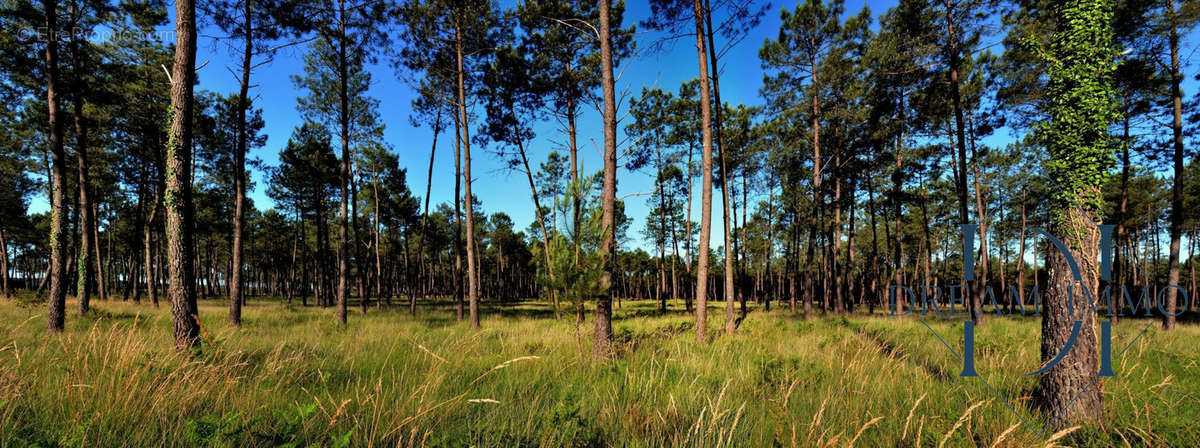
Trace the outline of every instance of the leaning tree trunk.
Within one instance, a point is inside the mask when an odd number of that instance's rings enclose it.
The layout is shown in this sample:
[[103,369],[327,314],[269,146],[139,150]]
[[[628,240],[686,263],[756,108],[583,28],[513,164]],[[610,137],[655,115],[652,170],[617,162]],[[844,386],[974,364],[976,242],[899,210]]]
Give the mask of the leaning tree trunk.
[[[552,264],[550,251],[549,240],[551,236],[548,232],[546,227],[539,196],[534,181],[523,142],[518,139],[518,148],[521,159],[528,183],[531,189],[531,196],[535,210],[535,217],[542,235],[542,241],[544,260],[546,266],[547,272],[552,284],[555,283],[555,275]],[[557,294],[553,288],[550,288],[549,293],[554,313],[556,319],[560,318],[559,305]]]
[[172,305],[175,345],[177,350],[184,350],[198,346],[200,329],[198,321],[194,275],[191,163],[193,90],[196,40],[195,6],[193,0],[177,0],[176,5],[176,46],[171,81],[171,124],[167,150],[166,194],[163,199],[166,212],[166,231],[168,247],[169,295]]
[[454,264],[453,275],[456,315],[456,321],[461,322],[464,318],[462,267],[462,248],[463,244],[462,237],[461,187],[462,181],[461,170],[462,126],[457,125],[459,119],[455,118],[455,174],[455,223]]
[[[64,327],[65,303],[66,291],[68,287],[66,276],[67,272],[66,260],[67,240],[65,215],[67,206],[65,194],[66,172],[66,163],[62,140],[63,132],[61,118],[59,114],[58,85],[58,41],[53,37],[48,39],[45,53],[48,114],[50,133],[48,137],[52,168],[52,218],[50,238],[51,251],[50,274],[50,292],[48,312],[48,332],[62,332]],[[43,0],[46,29],[53,33],[57,28],[56,0]]]
[[[442,105],[438,103],[436,112],[436,116],[433,127],[433,140],[431,145],[430,158],[427,174],[427,183],[424,198],[424,208],[422,213],[421,234],[417,247],[419,268],[418,284],[420,282],[421,293],[421,297],[425,299],[427,292],[426,287],[427,283],[423,277],[428,275],[426,270],[425,249],[425,244],[429,234],[429,229],[428,224],[430,195],[435,157],[438,137],[441,131]],[[378,283],[382,283],[382,278],[381,276]]]
[[728,169],[726,153],[723,136],[723,104],[720,98],[718,54],[715,48],[711,17],[711,12],[708,0],[703,0],[703,16],[705,27],[705,34],[709,57],[710,75],[712,82],[712,98],[716,105],[714,118],[715,144],[717,151],[720,171],[723,214],[724,268],[724,290],[726,305],[726,319],[723,330],[728,334],[732,334],[736,330],[734,305],[735,295],[735,283],[734,260],[736,255],[732,241],[733,228],[730,223],[731,209],[729,188],[731,180]]

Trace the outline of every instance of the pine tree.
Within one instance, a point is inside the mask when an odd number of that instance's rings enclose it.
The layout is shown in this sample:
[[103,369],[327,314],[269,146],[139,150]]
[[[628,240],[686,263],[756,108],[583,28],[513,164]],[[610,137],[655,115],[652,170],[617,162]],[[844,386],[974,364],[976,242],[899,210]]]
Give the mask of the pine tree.
[[[1101,183],[1104,173],[1111,164],[1113,141],[1108,128],[1118,120],[1117,99],[1112,80],[1117,52],[1113,39],[1112,24],[1113,2],[1104,0],[1075,0],[1063,4],[1058,11],[1054,40],[1043,54],[1047,64],[1048,81],[1043,109],[1050,120],[1037,129],[1037,140],[1048,148],[1050,157],[1046,164],[1047,173],[1058,189],[1051,197],[1051,234],[1057,235],[1072,252],[1082,278],[1075,280],[1064,255],[1055,251],[1049,262],[1050,277],[1042,323],[1041,361],[1048,364],[1061,350],[1070,349],[1065,358],[1041,377],[1036,401],[1049,413],[1062,412],[1060,419],[1049,424],[1060,426],[1076,422],[1099,420],[1103,412],[1101,384],[1093,380],[1098,373],[1097,340],[1093,302],[1097,289],[1099,231],[1094,225],[1102,209]],[[1072,348],[1065,345],[1076,322],[1081,322],[1081,330]]]
[[195,3],[191,0],[178,0],[176,4],[175,21],[176,45],[174,62],[171,74],[171,125],[166,151],[166,190],[162,200],[166,211],[166,236],[168,248],[168,296],[172,304],[175,347],[181,351],[198,347],[200,332],[196,299],[193,234],[194,212],[192,201],[192,133],[193,87],[195,76],[196,30]]
[[[499,153],[510,169],[520,170],[526,175],[535,211],[535,221],[542,239],[544,265],[550,281],[555,283],[555,271],[550,259],[549,241],[553,236],[547,229],[543,206],[528,160],[526,145],[535,137],[532,124],[544,115],[544,106],[545,87],[537,82],[534,68],[526,56],[533,53],[526,45],[519,48],[509,45],[499,49],[484,74],[482,95],[486,100],[487,119],[480,133],[503,146]],[[549,289],[549,295],[557,319],[559,313],[558,298],[555,290]]]
[[410,39],[400,53],[399,62],[411,70],[422,71],[441,54],[452,54],[455,91],[453,100],[457,109],[454,120],[458,126],[456,139],[462,150],[462,168],[461,177],[465,188],[462,202],[465,206],[468,292],[471,328],[480,327],[479,298],[478,252],[475,241],[474,197],[472,193],[470,120],[468,91],[475,85],[480,62],[494,48],[500,23],[500,15],[488,0],[475,0],[460,2],[442,0],[424,3],[413,0],[401,4],[396,12],[401,23]]
[[[836,0],[827,5],[823,0],[807,0],[791,12],[784,10],[781,14],[782,24],[777,38],[766,42],[759,52],[764,68],[774,72],[764,80],[764,90],[777,93],[779,101],[798,101],[791,92],[807,87],[811,128],[810,133],[812,157],[811,184],[812,204],[814,208],[810,213],[810,225],[806,247],[804,316],[810,316],[816,290],[814,264],[820,215],[824,206],[822,166],[826,163],[822,156],[821,133],[823,84],[819,74],[819,68],[823,60],[828,57],[840,30],[839,16],[843,10],[841,0]],[[805,87],[802,83],[805,79],[809,80]]]
[[298,108],[312,120],[338,127],[337,139],[341,148],[340,212],[338,221],[337,276],[336,299],[338,309],[337,318],[342,325],[346,324],[351,270],[350,249],[359,247],[351,238],[351,221],[357,222],[357,214],[351,218],[351,190],[356,188],[353,177],[353,144],[366,128],[377,127],[371,115],[375,111],[374,100],[364,96],[370,81],[370,75],[363,69],[364,65],[374,60],[373,46],[384,39],[380,25],[383,21],[384,5],[376,2],[348,2],[344,0],[332,0],[311,6],[313,26],[318,36],[305,60],[306,77],[293,76],[293,80],[298,86],[307,88],[309,96],[301,99]]
[[[614,355],[612,344],[612,302],[614,294],[613,282],[617,250],[616,235],[618,231],[616,190],[617,186],[616,174],[617,169],[616,130],[617,124],[614,68],[616,64],[614,53],[614,22],[609,0],[600,0],[597,12],[599,19],[598,31],[600,42],[601,84],[603,103],[602,109],[604,142],[603,159],[603,185],[601,201],[602,211],[601,225],[603,233],[600,252],[605,268],[600,284],[601,291],[596,305],[593,354],[594,358],[607,358]],[[616,24],[619,28],[619,14]]]
[[217,0],[202,5],[217,24],[234,40],[240,37],[242,41],[238,101],[238,117],[235,127],[234,175],[235,185],[233,228],[231,255],[233,268],[229,280],[229,322],[240,327],[242,306],[245,301],[243,286],[244,245],[246,202],[246,156],[251,138],[248,131],[247,112],[251,107],[249,93],[252,70],[256,67],[254,57],[266,57],[270,60],[277,48],[272,46],[279,39],[293,36],[304,28],[303,20],[295,15],[299,8],[290,0]]
[[[1173,178],[1171,189],[1171,208],[1169,226],[1168,285],[1178,285],[1180,280],[1180,265],[1179,258],[1184,216],[1184,136],[1185,132],[1183,123],[1184,103],[1182,84],[1185,76],[1184,69],[1181,65],[1182,37],[1187,35],[1200,21],[1200,7],[1193,2],[1177,5],[1175,0],[1164,0],[1156,34],[1164,35],[1166,42],[1165,49],[1170,59],[1166,64],[1166,77],[1170,84],[1172,147],[1171,155]],[[1168,287],[1162,326],[1166,331],[1174,331],[1176,322],[1178,288]]]

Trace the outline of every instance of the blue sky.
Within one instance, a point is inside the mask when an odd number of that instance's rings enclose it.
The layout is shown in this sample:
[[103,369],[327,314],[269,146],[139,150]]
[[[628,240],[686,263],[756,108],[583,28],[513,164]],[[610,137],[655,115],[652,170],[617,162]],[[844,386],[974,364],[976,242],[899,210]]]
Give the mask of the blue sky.
[[[368,67],[373,79],[369,94],[379,100],[379,116],[386,125],[385,138],[408,171],[409,184],[415,195],[424,195],[432,132],[427,128],[416,128],[409,123],[413,91],[398,78],[386,55]],[[281,50],[272,62],[259,68],[252,77],[254,104],[263,111],[267,144],[249,154],[271,166],[278,165],[278,154],[295,126],[302,121],[296,109],[297,98],[305,93],[297,89],[289,76],[302,72],[302,56],[308,47],[301,45]],[[617,92],[626,95],[621,106],[644,87],[658,86],[676,92],[680,83],[695,78],[698,68],[693,38],[683,38],[655,53],[644,49],[662,36],[639,29],[636,39],[642,49],[617,69]],[[726,103],[754,105],[764,103],[759,94],[763,74],[757,53],[765,39],[776,36],[781,8],[795,9],[795,1],[773,2],[760,24],[745,39],[725,53],[720,61],[722,96]],[[504,164],[486,148],[473,145],[474,190],[487,213],[501,211],[509,215],[521,231],[533,221],[534,213],[524,173],[507,171]],[[228,94],[238,90],[236,72],[240,62],[238,52],[220,39],[221,31],[210,25],[201,30],[198,43],[199,89]],[[646,247],[640,236],[647,213],[646,194],[653,189],[650,172],[631,173],[621,167],[618,174],[618,196],[625,200],[627,213],[634,221],[629,235],[631,247]],[[587,173],[601,168],[602,120],[594,107],[586,106],[578,124],[581,165]],[[444,133],[438,141],[430,206],[453,200],[453,133]],[[529,146],[531,164],[535,169],[550,151],[562,149],[564,138],[552,122],[537,124],[538,137]],[[271,206],[261,171],[252,174],[256,188],[248,194],[260,210]],[[857,12],[867,3],[876,18],[895,3],[891,1],[872,3],[855,0],[846,2],[844,18]],[[651,13],[645,1],[632,0],[627,3],[626,24],[641,21]],[[714,204],[712,244],[719,246],[722,224],[719,204]],[[1008,130],[1001,130],[984,140],[991,146],[1003,146],[1014,138]],[[32,203],[33,212],[47,209],[47,202],[41,196]],[[159,35],[170,40],[174,37],[170,25],[161,28]],[[699,200],[693,201],[693,219],[699,220]],[[1189,76],[1184,88],[1189,91],[1194,83]],[[984,44],[996,43],[997,37],[987,37]],[[626,121],[619,124],[618,133],[622,134]],[[993,47],[991,51],[1000,52],[1003,48]]]
[[[369,67],[373,81],[369,94],[380,100],[379,115],[386,125],[385,136],[408,173],[410,187],[418,196],[424,193],[432,133],[427,127],[415,128],[409,122],[413,91],[398,79],[389,61],[383,59]],[[289,76],[303,71],[301,57],[306,48],[299,46],[285,50],[276,56],[273,62],[258,69],[252,79],[255,106],[262,108],[268,137],[266,146],[254,150],[250,156],[261,160],[268,165],[278,165],[278,153],[301,118],[296,110],[296,98],[305,94],[296,88]],[[534,214],[524,173],[508,171],[495,155],[473,144],[474,191],[488,213],[501,211],[511,216],[518,229],[525,229],[533,220]],[[651,53],[644,51],[617,68],[618,93],[636,94],[644,87],[660,86],[674,92],[682,82],[695,78],[698,71],[694,40],[684,38],[660,52]],[[781,5],[773,4],[761,23],[749,36],[727,52],[721,62],[723,100],[728,103],[762,104],[758,91],[763,79],[757,53],[765,38],[776,35]],[[198,47],[199,88],[224,93],[237,92],[238,81],[230,70],[238,65],[238,55],[215,37],[221,34],[219,29],[207,27],[201,31]],[[618,195],[625,200],[627,213],[635,220],[630,231],[631,246],[642,246],[640,232],[649,209],[644,194],[652,190],[652,179],[649,172],[630,173],[622,167],[619,173]],[[595,108],[588,106],[579,122],[581,165],[589,173],[601,168],[602,121]],[[439,138],[433,176],[432,205],[453,199],[453,133],[445,133]],[[530,146],[530,162],[534,167],[565,140],[552,122],[537,125],[538,136]],[[651,12],[643,1],[629,1],[625,23],[643,20]],[[257,186],[250,196],[261,210],[273,203],[265,194],[262,173],[254,173]],[[714,204],[714,243],[718,243],[721,232],[720,208]],[[643,44],[659,38],[657,34],[639,30],[636,39]],[[852,2],[847,7],[848,14],[860,10],[862,2]],[[698,199],[693,208],[694,217],[700,213]],[[790,10],[795,3],[785,3]],[[623,133],[623,121],[618,132]]]

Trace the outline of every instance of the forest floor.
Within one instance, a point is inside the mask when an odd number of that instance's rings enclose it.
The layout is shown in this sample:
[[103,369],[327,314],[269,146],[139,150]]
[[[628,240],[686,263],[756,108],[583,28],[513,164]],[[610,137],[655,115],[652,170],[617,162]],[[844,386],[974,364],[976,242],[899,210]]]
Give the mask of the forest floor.
[[[1041,432],[1046,417],[1030,408],[1029,401],[1039,357],[1039,321],[1032,318],[989,318],[976,332],[976,362],[981,378],[960,378],[961,362],[930,330],[961,352],[962,324],[957,321],[935,321],[856,314],[803,319],[784,310],[753,310],[735,334],[697,344],[690,315],[680,310],[660,315],[653,301],[625,301],[615,312],[616,359],[592,361],[590,319],[577,331],[570,313],[557,321],[547,305],[530,302],[483,307],[482,331],[457,322],[450,304],[420,303],[415,318],[404,307],[351,314],[347,328],[336,326],[333,308],[302,307],[251,298],[241,330],[227,324],[225,301],[201,300],[204,344],[200,354],[183,357],[172,352],[169,308],[98,301],[89,317],[68,314],[68,330],[60,336],[45,333],[45,303],[0,299],[0,446],[489,446],[1046,446],[1200,446],[1200,323],[1187,323],[1167,334],[1152,320],[1124,320],[1113,329],[1113,365],[1118,377],[1104,380],[1105,423]],[[721,329],[724,303],[712,303],[710,328]]]

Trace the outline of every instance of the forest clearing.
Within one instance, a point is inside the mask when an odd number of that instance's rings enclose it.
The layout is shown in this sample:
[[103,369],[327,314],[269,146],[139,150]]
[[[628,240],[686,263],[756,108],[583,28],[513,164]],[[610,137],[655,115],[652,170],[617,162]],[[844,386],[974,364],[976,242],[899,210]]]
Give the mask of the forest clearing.
[[[976,379],[957,377],[961,366],[915,317],[855,314],[805,320],[785,311],[751,313],[736,333],[702,346],[691,337],[692,317],[681,310],[661,315],[652,301],[626,301],[614,311],[616,356],[610,363],[591,359],[590,320],[577,340],[573,318],[555,319],[546,303],[525,303],[483,307],[483,330],[476,332],[455,323],[450,303],[425,304],[416,318],[401,310],[371,311],[343,329],[334,323],[332,308],[290,306],[256,298],[247,304],[243,329],[228,325],[223,302],[204,300],[199,304],[207,352],[192,359],[178,357],[161,336],[171,328],[168,309],[101,301],[92,316],[71,321],[64,334],[45,334],[39,308],[23,302],[0,302],[0,446],[275,446],[284,444],[342,446],[891,446],[1196,446],[1200,441],[1200,373],[1195,348],[1200,326],[1185,322],[1171,335],[1154,326],[1114,362],[1120,378],[1105,383],[1105,423],[1038,435],[1030,431]],[[1037,319],[1000,317],[977,329],[977,366],[982,376],[1013,404],[1025,402],[1037,379],[1020,376],[1038,365]],[[1114,344],[1123,348],[1144,325],[1133,319],[1114,327]],[[961,324],[929,321],[941,334],[961,338]]]
[[0,447],[299,447],[398,446],[463,447],[1200,447],[1200,271],[1200,24],[1200,1],[1156,0],[292,0],[0,0]]

